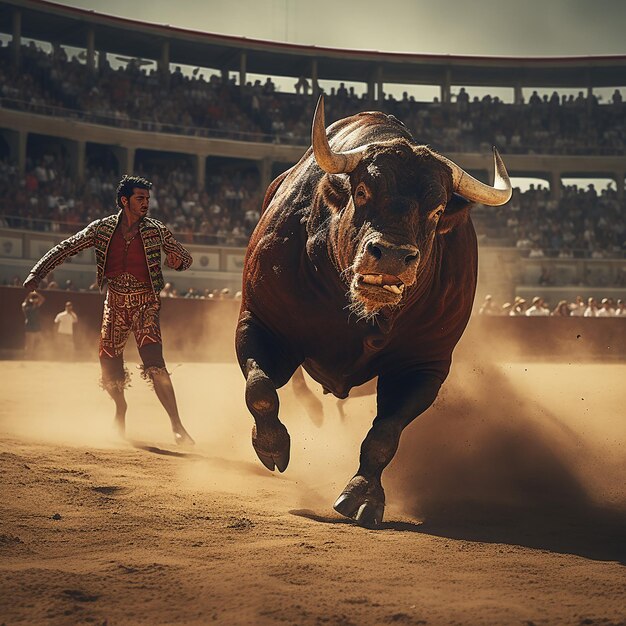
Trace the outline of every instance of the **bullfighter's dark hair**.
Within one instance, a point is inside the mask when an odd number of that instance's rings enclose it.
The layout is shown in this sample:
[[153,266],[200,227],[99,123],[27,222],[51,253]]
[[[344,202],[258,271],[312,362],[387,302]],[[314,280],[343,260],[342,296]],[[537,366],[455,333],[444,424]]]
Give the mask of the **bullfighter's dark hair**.
[[120,181],[116,193],[116,203],[119,209],[123,208],[121,201],[122,197],[130,198],[133,192],[133,189],[137,188],[149,190],[152,188],[152,183],[143,177],[138,176],[124,175]]

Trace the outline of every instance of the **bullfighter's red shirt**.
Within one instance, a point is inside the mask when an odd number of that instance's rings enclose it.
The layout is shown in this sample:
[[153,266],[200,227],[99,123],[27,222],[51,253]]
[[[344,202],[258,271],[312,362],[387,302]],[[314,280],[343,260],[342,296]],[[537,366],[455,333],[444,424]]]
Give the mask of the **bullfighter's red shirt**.
[[105,269],[105,277],[110,278],[118,276],[124,273],[131,273],[138,281],[150,284],[150,278],[143,243],[139,231],[131,241],[127,243],[122,235],[121,228],[118,226],[115,230],[109,245]]

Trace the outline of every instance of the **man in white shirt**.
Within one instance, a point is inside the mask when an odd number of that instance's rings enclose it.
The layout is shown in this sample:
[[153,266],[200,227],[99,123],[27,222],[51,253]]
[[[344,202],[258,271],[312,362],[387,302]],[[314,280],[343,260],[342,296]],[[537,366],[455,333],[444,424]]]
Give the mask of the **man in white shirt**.
[[525,312],[525,316],[549,316],[550,312],[548,308],[544,307],[544,300],[540,297],[533,298],[531,307]]
[[78,321],[77,315],[73,310],[73,305],[71,301],[65,302],[65,309],[56,315],[54,321],[57,331],[57,342],[61,355],[67,350],[66,354],[71,354],[74,349],[74,339],[73,341],[74,326]]
[[570,303],[570,315],[576,317],[583,317],[586,307],[585,301],[584,301],[583,297],[579,295],[576,298],[575,302]]
[[597,317],[597,312],[598,308],[594,297],[589,297],[587,303],[587,307],[584,313],[584,317]]
[[610,301],[606,298],[602,298],[601,305],[596,313],[596,317],[614,317],[614,312],[610,305]]

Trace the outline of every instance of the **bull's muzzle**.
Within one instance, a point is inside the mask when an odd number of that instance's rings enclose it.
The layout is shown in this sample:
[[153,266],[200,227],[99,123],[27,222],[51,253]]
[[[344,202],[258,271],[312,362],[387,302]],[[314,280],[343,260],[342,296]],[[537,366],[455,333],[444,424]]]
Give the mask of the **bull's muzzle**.
[[380,269],[381,273],[385,273],[399,275],[405,273],[407,269],[417,265],[419,261],[419,251],[417,247],[412,245],[397,245],[386,242],[381,239],[376,240],[370,240],[365,247],[365,260],[373,263]]
[[361,303],[365,311],[369,313],[388,305],[396,305],[400,303],[404,295],[405,287],[412,285],[415,281],[420,255],[419,249],[415,246],[410,244],[394,244],[378,236],[368,239],[357,258],[354,269],[354,278],[350,288],[353,298]]

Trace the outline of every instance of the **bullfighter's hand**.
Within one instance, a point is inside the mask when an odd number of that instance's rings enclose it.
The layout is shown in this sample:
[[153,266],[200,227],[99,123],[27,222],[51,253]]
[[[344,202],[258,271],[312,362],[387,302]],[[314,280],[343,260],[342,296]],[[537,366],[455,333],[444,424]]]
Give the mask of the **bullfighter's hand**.
[[167,264],[170,268],[174,269],[178,269],[182,263],[182,258],[177,254],[173,252],[167,253]]
[[24,282],[23,285],[27,290],[32,291],[38,288],[40,281],[39,277],[32,273],[30,273]]

